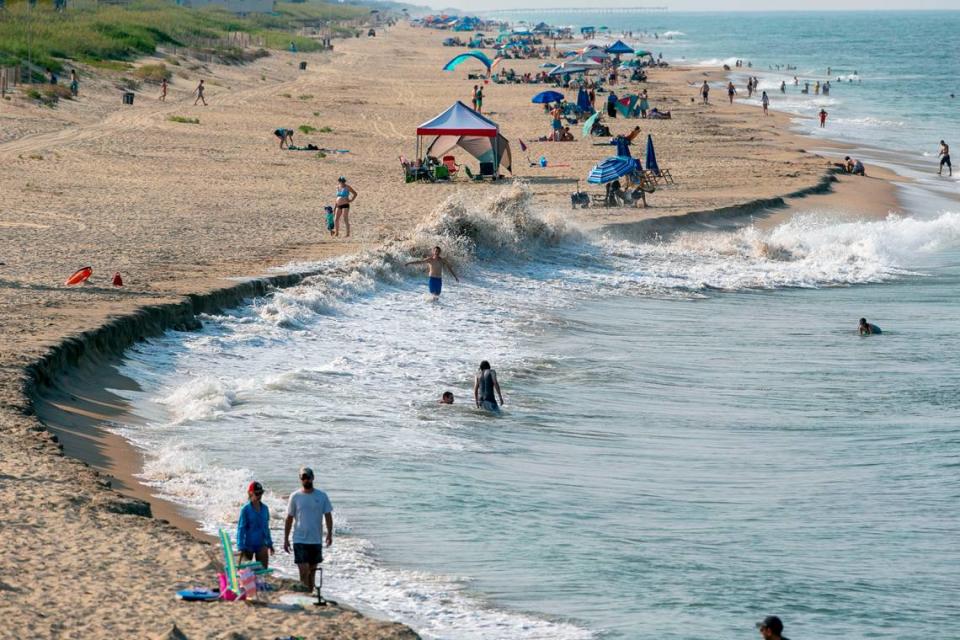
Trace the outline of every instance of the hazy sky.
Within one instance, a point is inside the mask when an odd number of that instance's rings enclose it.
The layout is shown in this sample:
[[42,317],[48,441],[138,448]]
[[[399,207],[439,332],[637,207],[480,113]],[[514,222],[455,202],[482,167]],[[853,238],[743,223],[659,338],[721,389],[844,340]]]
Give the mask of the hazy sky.
[[729,10],[733,11],[806,10],[850,10],[897,9],[924,10],[930,9],[955,10],[960,9],[960,0],[783,0],[777,3],[766,0],[653,0],[632,3],[615,0],[488,0],[479,3],[474,0],[429,0],[429,4],[437,8],[454,7],[465,9],[505,9],[547,7],[585,7],[594,6],[603,7],[626,6],[665,6],[672,11],[712,11]]

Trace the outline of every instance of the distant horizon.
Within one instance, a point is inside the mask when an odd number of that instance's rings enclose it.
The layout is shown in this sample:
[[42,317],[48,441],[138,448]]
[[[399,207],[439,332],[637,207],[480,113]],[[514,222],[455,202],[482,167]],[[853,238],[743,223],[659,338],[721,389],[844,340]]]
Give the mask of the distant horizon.
[[[851,0],[843,6],[836,6],[828,0],[808,0],[803,8],[774,8],[759,6],[766,0],[732,0],[731,7],[720,9],[715,6],[698,7],[702,0],[682,0],[674,3],[662,3],[652,2],[639,6],[666,7],[665,9],[650,10],[650,14],[679,13],[804,13],[829,12],[833,13],[850,12],[882,13],[905,12],[931,12],[936,11],[960,13],[960,8],[947,4],[955,4],[956,0],[918,0],[910,5],[878,8],[869,5],[871,0]],[[434,12],[453,8],[460,12],[479,14],[506,10],[518,12],[525,11],[535,12],[556,9],[572,9],[586,8],[583,3],[565,2],[561,0],[530,0],[530,6],[517,7],[517,3],[510,0],[490,0],[486,9],[479,11],[474,8],[457,6],[457,0],[452,2],[440,0],[429,5]],[[607,4],[601,1],[597,10],[624,9],[636,9],[637,5],[614,3]],[[520,4],[527,4],[521,0]]]

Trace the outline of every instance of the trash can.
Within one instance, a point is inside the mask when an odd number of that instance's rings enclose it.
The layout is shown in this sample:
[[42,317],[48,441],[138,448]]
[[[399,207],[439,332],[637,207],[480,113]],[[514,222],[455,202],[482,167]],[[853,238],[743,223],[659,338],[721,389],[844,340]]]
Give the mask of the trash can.
[[135,94],[132,92],[123,92],[123,104],[128,105],[134,105],[134,100]]
[[306,70],[307,66],[307,62],[305,61],[301,61],[299,64],[299,69],[302,70]]

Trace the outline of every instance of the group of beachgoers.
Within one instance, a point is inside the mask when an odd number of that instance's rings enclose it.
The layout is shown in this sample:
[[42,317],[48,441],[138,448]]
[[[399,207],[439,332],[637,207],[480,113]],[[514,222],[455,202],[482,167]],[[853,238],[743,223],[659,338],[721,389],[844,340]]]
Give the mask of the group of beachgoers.
[[[298,476],[302,487],[291,494],[288,500],[284,529],[283,551],[288,554],[292,551],[299,574],[301,591],[313,592],[316,587],[316,574],[323,559],[324,542],[329,548],[333,541],[333,508],[327,493],[314,487],[315,473],[310,467],[301,467]],[[264,488],[260,482],[254,481],[247,486],[248,501],[242,508],[239,516],[236,535],[236,541],[241,561],[256,561],[268,569],[270,558],[275,551],[270,530],[270,514],[267,505],[262,502]]]

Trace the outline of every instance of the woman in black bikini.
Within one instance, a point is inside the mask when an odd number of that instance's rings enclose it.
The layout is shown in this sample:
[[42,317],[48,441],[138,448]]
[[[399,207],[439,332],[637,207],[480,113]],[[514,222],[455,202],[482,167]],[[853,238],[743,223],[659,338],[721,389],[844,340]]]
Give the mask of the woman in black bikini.
[[347,184],[345,177],[341,176],[338,180],[338,189],[336,194],[335,209],[335,226],[333,235],[339,237],[339,229],[342,217],[345,228],[345,237],[350,237],[350,232],[349,213],[350,205],[357,197],[357,191]]

